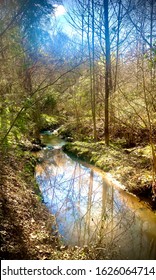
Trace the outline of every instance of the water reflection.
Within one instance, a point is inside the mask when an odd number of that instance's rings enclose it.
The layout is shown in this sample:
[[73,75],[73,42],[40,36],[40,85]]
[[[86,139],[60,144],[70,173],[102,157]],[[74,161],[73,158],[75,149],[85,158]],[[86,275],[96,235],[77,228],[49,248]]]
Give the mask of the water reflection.
[[[156,259],[156,218],[154,214],[147,209],[146,214],[144,210],[134,197],[130,198],[126,193],[120,191],[109,184],[104,176],[91,167],[76,161],[74,161],[59,149],[55,149],[51,151],[49,150],[41,151],[39,156],[44,159],[42,163],[37,165],[36,172],[36,177],[42,191],[45,202],[53,214],[55,214],[59,230],[65,243],[80,246],[85,244],[96,243],[102,246],[108,242],[113,241],[118,247],[120,251],[120,258],[139,259]],[[149,212],[152,217],[148,216]]]

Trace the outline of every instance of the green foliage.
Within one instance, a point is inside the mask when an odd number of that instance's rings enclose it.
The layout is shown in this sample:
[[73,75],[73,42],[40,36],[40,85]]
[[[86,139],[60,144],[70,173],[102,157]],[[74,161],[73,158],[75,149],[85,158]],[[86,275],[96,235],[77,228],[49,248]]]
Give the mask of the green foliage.
[[41,117],[41,127],[42,129],[46,129],[54,127],[59,124],[59,119],[55,116],[51,116],[46,114],[42,114]]

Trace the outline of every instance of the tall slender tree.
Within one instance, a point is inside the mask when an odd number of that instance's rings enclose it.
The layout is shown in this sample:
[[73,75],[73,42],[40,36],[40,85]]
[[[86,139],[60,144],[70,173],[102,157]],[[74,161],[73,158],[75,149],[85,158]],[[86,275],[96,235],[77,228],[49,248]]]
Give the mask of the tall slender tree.
[[104,10],[104,18],[105,36],[105,44],[106,54],[105,61],[106,59],[105,74],[105,130],[104,128],[105,134],[105,139],[106,145],[109,145],[109,99],[111,88],[111,63],[110,44],[110,38],[109,19],[109,13],[108,0],[104,0],[103,2]]

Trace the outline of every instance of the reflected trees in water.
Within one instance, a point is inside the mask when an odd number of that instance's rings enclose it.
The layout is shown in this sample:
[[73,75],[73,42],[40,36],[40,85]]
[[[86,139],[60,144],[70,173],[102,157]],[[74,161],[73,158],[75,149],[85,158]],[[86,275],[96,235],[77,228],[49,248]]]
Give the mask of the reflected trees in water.
[[62,155],[60,150],[53,151],[53,157],[47,158],[37,170],[37,179],[42,189],[44,200],[56,217],[60,233],[66,243],[82,246],[82,245],[97,244],[100,246],[107,245],[105,243],[116,242],[123,238],[126,233],[134,222],[134,214],[127,218],[127,210],[123,203],[120,202],[118,194],[114,189],[114,187],[110,186],[102,175],[97,173],[91,168],[87,168],[78,162],[74,162],[65,154]]

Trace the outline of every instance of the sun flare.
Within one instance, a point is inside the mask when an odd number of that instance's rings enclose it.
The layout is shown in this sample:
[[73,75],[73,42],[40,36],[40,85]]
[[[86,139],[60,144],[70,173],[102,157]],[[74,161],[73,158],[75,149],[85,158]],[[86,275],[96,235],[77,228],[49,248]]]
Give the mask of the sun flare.
[[56,17],[64,15],[66,12],[66,11],[63,5],[55,5],[55,15]]

